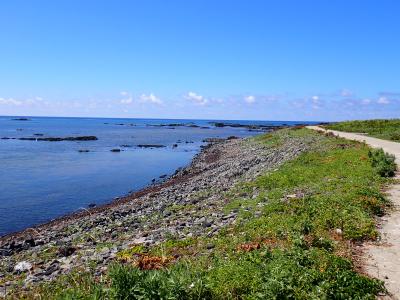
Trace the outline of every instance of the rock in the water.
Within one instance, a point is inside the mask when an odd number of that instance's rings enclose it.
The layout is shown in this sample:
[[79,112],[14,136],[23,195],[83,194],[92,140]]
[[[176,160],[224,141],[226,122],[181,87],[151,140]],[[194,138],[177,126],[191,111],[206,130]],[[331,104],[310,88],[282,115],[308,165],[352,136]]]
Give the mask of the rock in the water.
[[137,145],[137,147],[142,148],[161,148],[166,147],[165,145],[155,144],[141,144]]
[[225,141],[225,139],[221,138],[207,138],[203,140],[203,142],[208,143],[219,143]]
[[36,141],[48,141],[52,142],[63,141],[90,141],[97,140],[99,139],[95,136],[79,136],[77,137],[63,137],[65,138],[59,137],[26,137],[18,138],[19,140]]

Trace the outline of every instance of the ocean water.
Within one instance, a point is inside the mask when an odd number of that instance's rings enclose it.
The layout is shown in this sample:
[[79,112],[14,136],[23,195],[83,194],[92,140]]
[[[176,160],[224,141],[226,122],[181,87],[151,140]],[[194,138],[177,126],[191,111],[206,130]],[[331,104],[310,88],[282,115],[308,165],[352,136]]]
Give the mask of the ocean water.
[[[186,166],[204,143],[203,139],[213,137],[227,137],[233,135],[243,137],[259,134],[259,132],[250,131],[245,128],[213,127],[208,120],[177,120],[131,119],[75,118],[59,118],[31,117],[26,121],[8,117],[0,117],[0,138],[43,137],[56,137],[79,136],[96,136],[99,140],[91,141],[63,141],[57,142],[10,139],[0,139],[0,236],[42,223],[63,215],[86,208],[93,203],[97,205],[109,202],[114,198],[142,188],[150,184],[153,179],[159,180],[162,174],[172,175],[177,168]],[[280,125],[281,124],[295,124],[300,122],[222,121],[231,123]],[[183,126],[167,127],[153,126],[174,123],[190,123],[210,128],[198,128]],[[137,148],[138,144],[163,144],[166,148]],[[121,148],[122,152],[110,152],[115,148]],[[79,150],[89,150],[89,152],[79,152]],[[125,144],[132,147],[120,147]],[[172,145],[178,143],[178,148]]]

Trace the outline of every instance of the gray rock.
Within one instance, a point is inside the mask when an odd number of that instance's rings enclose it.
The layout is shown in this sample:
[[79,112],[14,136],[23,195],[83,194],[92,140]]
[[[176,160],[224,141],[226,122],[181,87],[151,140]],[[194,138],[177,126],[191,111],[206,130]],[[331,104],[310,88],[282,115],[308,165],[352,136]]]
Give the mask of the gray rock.
[[32,269],[32,264],[26,261],[23,261],[19,262],[15,265],[14,270],[15,272],[20,273],[28,271]]

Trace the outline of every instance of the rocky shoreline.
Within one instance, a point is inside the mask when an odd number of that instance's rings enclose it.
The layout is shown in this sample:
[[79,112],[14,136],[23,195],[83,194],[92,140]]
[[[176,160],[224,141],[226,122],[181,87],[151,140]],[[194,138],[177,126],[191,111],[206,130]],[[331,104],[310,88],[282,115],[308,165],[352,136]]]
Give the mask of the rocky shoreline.
[[[227,201],[225,194],[233,188],[237,183],[250,180],[267,171],[276,169],[280,164],[293,158],[311,147],[313,139],[297,138],[283,138],[279,145],[269,146],[254,138],[240,139],[215,140],[202,149],[189,166],[178,171],[164,182],[150,186],[142,190],[104,205],[66,216],[42,225],[0,238],[0,292],[4,294],[14,288],[26,288],[33,284],[54,279],[75,269],[92,272],[96,275],[100,275],[106,271],[110,262],[114,260],[118,252],[138,244],[152,246],[173,237],[177,239],[217,234],[221,229],[235,222],[237,211],[224,212]],[[285,131],[281,131],[281,135],[285,136]]]

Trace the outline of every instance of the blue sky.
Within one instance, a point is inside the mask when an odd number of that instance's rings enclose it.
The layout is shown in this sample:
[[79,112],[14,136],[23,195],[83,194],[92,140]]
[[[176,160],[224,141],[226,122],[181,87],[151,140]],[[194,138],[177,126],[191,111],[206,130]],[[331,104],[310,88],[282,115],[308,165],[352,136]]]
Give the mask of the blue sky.
[[332,120],[395,117],[400,117],[400,2],[385,0],[278,0],[274,1],[238,0],[152,0],[110,1],[94,0],[24,1],[14,0],[0,2],[0,115],[30,115],[183,118],[286,120]]

